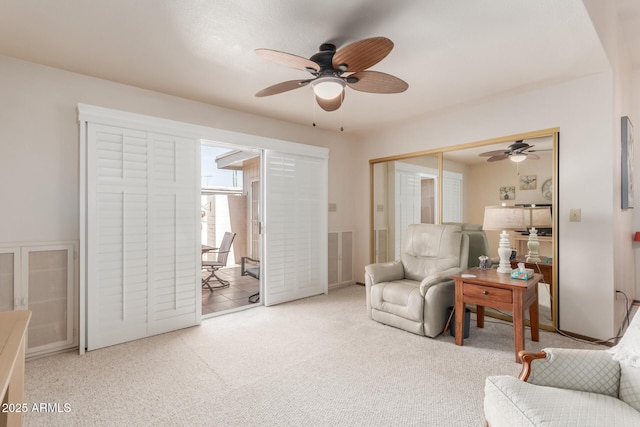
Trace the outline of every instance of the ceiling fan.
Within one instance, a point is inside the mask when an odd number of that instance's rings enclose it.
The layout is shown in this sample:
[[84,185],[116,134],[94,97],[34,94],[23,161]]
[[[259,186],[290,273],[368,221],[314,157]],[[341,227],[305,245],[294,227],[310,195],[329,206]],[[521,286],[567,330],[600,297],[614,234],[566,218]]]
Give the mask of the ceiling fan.
[[505,150],[497,150],[478,154],[482,157],[489,157],[488,162],[492,162],[507,159],[507,158],[516,163],[526,160],[524,159],[537,160],[541,158],[539,156],[533,153],[537,151],[549,151],[547,150],[531,150],[534,146],[526,143],[519,139],[512,144]]
[[263,97],[281,93],[309,85],[313,88],[316,101],[320,107],[326,111],[335,111],[342,105],[345,95],[344,86],[360,91],[374,93],[398,93],[403,92],[408,88],[408,84],[402,80],[392,75],[376,71],[367,70],[387,56],[394,46],[392,41],[384,37],[374,37],[355,42],[337,50],[335,44],[325,43],[319,47],[319,51],[308,59],[296,55],[269,49],[255,49],[257,54],[271,61],[293,68],[308,72],[314,77],[307,79],[286,81],[268,87],[256,93],[255,97]]

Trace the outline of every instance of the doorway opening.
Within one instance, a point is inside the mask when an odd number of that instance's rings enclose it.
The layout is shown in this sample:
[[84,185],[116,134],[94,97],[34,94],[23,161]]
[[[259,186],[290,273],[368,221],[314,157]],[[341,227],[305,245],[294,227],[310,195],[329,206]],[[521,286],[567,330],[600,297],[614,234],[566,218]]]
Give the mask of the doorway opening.
[[260,276],[246,271],[251,267],[255,268],[260,259],[260,150],[249,150],[209,141],[201,141],[201,213],[202,277],[202,317],[206,318],[242,309],[259,304],[259,299],[254,296],[260,292]]

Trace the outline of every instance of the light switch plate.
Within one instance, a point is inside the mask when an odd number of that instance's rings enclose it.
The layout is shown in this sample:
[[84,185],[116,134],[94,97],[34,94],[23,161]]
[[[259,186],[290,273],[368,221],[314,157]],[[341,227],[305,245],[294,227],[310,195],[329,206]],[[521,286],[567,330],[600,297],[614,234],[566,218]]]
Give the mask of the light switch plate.
[[570,211],[570,222],[580,222],[581,220],[581,209],[579,208],[571,208]]

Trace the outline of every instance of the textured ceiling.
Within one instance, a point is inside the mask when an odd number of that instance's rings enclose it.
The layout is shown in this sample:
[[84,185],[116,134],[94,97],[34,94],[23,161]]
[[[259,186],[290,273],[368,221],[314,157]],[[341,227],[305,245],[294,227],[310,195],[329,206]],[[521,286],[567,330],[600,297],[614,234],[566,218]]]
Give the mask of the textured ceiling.
[[[294,0],[217,1],[193,0],[3,0],[0,4],[0,54],[169,94],[252,113],[309,125],[315,120],[320,127],[350,131],[372,129],[418,118],[463,104],[603,71],[608,65],[599,40],[581,1],[535,0],[480,0],[452,1],[430,0],[325,0],[321,2]],[[254,93],[280,81],[308,78],[308,74],[267,61],[252,52],[257,48],[269,48],[308,57],[316,53],[321,43],[332,42],[339,46],[372,36],[386,36],[396,44],[391,54],[371,69],[395,75],[409,83],[409,90],[400,94],[368,94],[347,89],[345,103],[337,112],[328,113],[314,106],[311,88],[307,87],[265,98],[255,98]],[[632,31],[638,31],[638,0],[616,0],[627,13],[621,22]],[[640,64],[640,56],[631,56],[636,64]]]

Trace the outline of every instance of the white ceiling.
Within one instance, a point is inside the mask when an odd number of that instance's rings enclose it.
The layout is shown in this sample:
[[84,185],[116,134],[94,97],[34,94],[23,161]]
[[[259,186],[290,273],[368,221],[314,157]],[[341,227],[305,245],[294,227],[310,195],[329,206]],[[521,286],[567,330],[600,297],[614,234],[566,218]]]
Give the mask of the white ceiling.
[[[255,0],[247,3],[235,0],[3,0],[0,4],[0,54],[194,100],[308,125],[315,120],[321,127],[351,131],[368,130],[421,117],[463,104],[603,71],[608,63],[582,1],[576,0],[397,0],[332,0],[314,1],[292,0]],[[252,51],[257,48],[269,48],[308,57],[316,53],[320,44],[333,41],[338,47],[372,36],[386,36],[396,44],[389,56],[371,69],[395,75],[409,83],[409,90],[400,94],[370,94],[347,89],[345,104],[336,112],[328,113],[315,107],[310,86],[265,98],[255,98],[255,92],[281,81],[308,78],[309,74],[266,61]],[[624,13],[620,21],[635,67],[640,64],[640,0],[616,0],[617,8]]]

